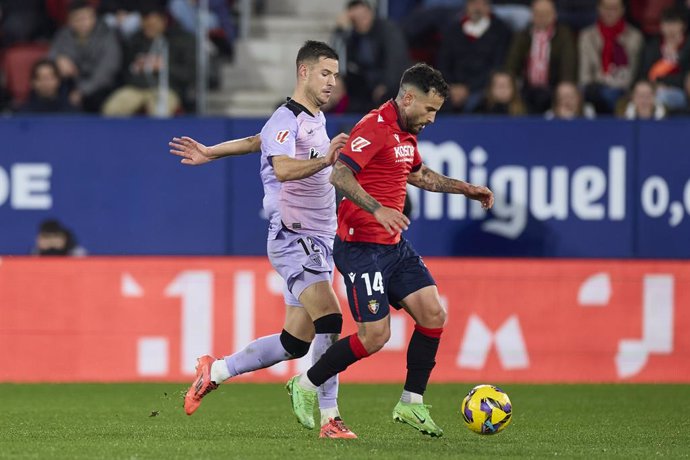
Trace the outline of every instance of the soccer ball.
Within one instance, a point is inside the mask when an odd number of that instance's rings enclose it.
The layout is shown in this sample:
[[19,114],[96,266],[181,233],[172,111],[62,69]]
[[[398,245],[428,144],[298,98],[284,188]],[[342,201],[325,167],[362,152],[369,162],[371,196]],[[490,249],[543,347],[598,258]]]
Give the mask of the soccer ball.
[[461,412],[465,423],[469,429],[479,434],[494,434],[500,432],[508,426],[511,420],[512,414],[512,405],[508,396],[504,391],[497,387],[492,385],[478,385],[471,390],[464,399],[461,406]]

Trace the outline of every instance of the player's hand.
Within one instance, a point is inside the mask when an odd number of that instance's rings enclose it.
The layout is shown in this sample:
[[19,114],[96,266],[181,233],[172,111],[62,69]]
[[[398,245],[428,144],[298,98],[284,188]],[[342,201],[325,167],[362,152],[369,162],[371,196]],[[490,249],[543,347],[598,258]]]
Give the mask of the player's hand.
[[410,220],[402,213],[394,209],[382,206],[372,213],[376,219],[386,230],[389,234],[393,235],[397,233],[401,233],[403,230],[407,230],[410,223]]
[[494,202],[494,196],[490,189],[484,186],[480,186],[470,185],[469,192],[465,195],[469,198],[481,202],[483,209],[489,209],[493,206]]
[[347,134],[341,133],[331,140],[330,146],[328,152],[324,158],[328,165],[333,165],[337,160],[341,150],[347,142],[349,136]]
[[214,160],[208,147],[198,142],[191,138],[185,136],[181,138],[174,137],[172,141],[168,143],[171,149],[169,153],[182,157],[181,163],[188,165],[201,165]]

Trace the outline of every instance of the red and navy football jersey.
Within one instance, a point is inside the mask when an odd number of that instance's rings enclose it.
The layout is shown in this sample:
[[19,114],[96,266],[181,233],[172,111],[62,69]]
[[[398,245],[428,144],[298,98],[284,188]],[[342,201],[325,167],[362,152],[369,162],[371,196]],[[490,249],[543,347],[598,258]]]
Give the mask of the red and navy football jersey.
[[[420,169],[422,162],[417,146],[416,136],[401,129],[398,123],[398,110],[394,101],[389,101],[368,114],[353,128],[347,143],[340,153],[339,160],[351,169],[360,185],[382,205],[402,212],[404,205],[408,175]],[[374,216],[346,198],[340,203],[338,211],[338,235],[342,241],[367,242],[381,244],[397,244],[400,239],[400,234],[390,235]]]

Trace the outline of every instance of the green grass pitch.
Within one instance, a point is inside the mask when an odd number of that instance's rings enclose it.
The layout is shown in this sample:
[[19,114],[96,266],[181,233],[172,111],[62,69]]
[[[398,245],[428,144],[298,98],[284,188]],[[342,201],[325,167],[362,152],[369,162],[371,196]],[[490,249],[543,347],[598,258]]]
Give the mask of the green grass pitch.
[[392,421],[391,411],[400,393],[401,385],[342,385],[340,406],[345,420],[361,438],[357,440],[323,440],[318,438],[318,431],[302,429],[290,411],[287,393],[281,385],[229,383],[209,395],[193,417],[185,416],[181,405],[185,384],[126,384],[0,385],[0,458],[73,459],[119,458],[124,459],[250,459],[254,458],[353,459],[359,458],[384,459],[499,458],[510,457],[647,458],[651,457],[686,458],[690,455],[690,385],[501,385],[511,398],[514,408],[512,425],[496,436],[480,436],[465,429],[459,411],[460,402],[472,384],[431,385],[425,397],[435,421],[446,430],[443,438],[435,439],[424,436],[407,426]]

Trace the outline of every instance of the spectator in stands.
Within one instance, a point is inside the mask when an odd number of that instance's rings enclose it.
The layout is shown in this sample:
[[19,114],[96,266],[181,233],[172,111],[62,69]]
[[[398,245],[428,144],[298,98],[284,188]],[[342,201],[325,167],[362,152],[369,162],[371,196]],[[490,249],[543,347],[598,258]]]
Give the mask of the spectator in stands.
[[651,40],[646,44],[641,63],[640,79],[646,79],[656,84],[656,100],[671,111],[682,111],[687,105],[684,88],[684,76],[690,69],[690,41],[686,40],[686,25],[683,11],[676,9],[669,9],[664,11],[661,21],[661,35]]
[[[150,115],[169,116],[173,114],[180,108],[181,98],[188,93],[194,82],[195,74],[195,38],[176,27],[168,25],[165,8],[152,4],[142,9],[142,30],[134,35],[126,44],[124,53],[126,69],[124,86],[116,90],[104,104],[103,114],[109,116],[129,116],[144,110]],[[164,100],[160,91],[160,79],[164,71],[169,77],[169,88]],[[164,63],[164,50],[167,46],[168,64]]]
[[532,20],[532,12],[530,8],[531,0],[492,0],[493,12],[496,16],[502,20],[510,27],[513,32],[519,32],[527,28],[527,27]]
[[365,112],[395,96],[399,86],[400,76],[408,66],[407,46],[401,31],[396,24],[377,17],[370,4],[364,0],[350,0],[347,4],[345,12],[339,17],[338,24],[333,37],[334,46],[341,57],[341,74],[344,75],[349,97],[349,111]]
[[[423,62],[434,65],[438,62],[438,53],[440,46],[442,34],[451,24],[455,23],[457,18],[465,9],[451,4],[417,8],[403,20],[399,22],[402,31],[408,46],[409,57],[413,60],[419,62]],[[464,0],[462,0],[462,6],[464,6]]]
[[533,21],[531,28],[517,34],[514,39],[507,58],[506,68],[509,73],[522,79],[522,96],[530,113],[544,113],[551,105],[551,95],[556,86],[563,81],[576,81],[576,48],[574,39],[568,27],[556,23],[556,10],[553,0],[534,0],[532,4]]
[[589,104],[583,102],[582,96],[577,86],[571,82],[566,81],[560,83],[556,88],[554,96],[552,109],[545,113],[545,119],[558,119],[569,120],[579,118],[593,119],[596,115],[594,108]]
[[45,10],[44,0],[0,0],[0,44],[4,47],[10,46],[16,43],[31,41],[40,38],[48,38],[52,30],[52,24]]
[[633,25],[635,25],[642,32],[645,37],[652,37],[660,34],[660,22],[663,11],[673,7],[677,0],[626,0],[627,12],[627,16]]
[[655,88],[653,84],[648,81],[641,80],[634,85],[630,99],[627,105],[624,106],[624,111],[618,114],[629,120],[637,119],[658,120],[665,118],[666,111],[664,106],[656,102]]
[[446,111],[461,112],[471,112],[475,110],[481,99],[492,72],[499,69],[504,64],[511,33],[509,29],[502,21],[491,14],[491,6],[489,0],[467,0],[465,15],[451,25],[443,34],[438,60],[438,67],[450,85],[450,99],[444,106]]
[[506,51],[510,37],[510,30],[502,21],[491,14],[491,5],[489,0],[468,0],[464,15],[443,32],[438,59],[438,68],[449,83],[450,89],[449,101],[444,105],[446,111],[459,112],[473,112],[481,100],[492,71],[499,69],[505,60]]
[[35,246],[32,251],[32,255],[45,256],[84,256],[87,254],[85,249],[78,244],[72,232],[66,228],[57,220],[50,219],[44,221],[40,224]]
[[[228,0],[209,0],[209,13],[203,17],[205,27],[209,30],[220,29],[223,33],[223,40],[222,51],[229,55],[233,55],[234,42],[236,35],[236,29],[229,6]],[[198,25],[197,19],[198,15],[198,0],[170,0],[168,6],[169,13],[182,28],[182,29],[191,34],[196,34]]]
[[595,23],[597,18],[597,4],[598,0],[556,0],[556,3],[559,22],[569,27],[574,33],[578,33],[583,29]]
[[126,40],[140,30],[141,26],[141,15],[138,9],[141,2],[134,0],[101,0],[99,6],[99,10],[105,23],[110,27],[117,32],[118,36],[121,40]]
[[18,109],[18,113],[72,113],[78,110],[72,105],[62,87],[62,83],[57,66],[51,59],[42,59],[35,63],[32,68],[31,77],[31,92],[28,101]]
[[77,0],[70,5],[67,25],[58,32],[53,41],[49,55],[56,63],[62,77],[71,88],[69,96],[72,104],[90,112],[99,112],[102,103],[112,89],[120,68],[121,58],[120,47],[115,34],[106,24],[98,20],[95,8],[87,1]]
[[596,24],[583,30],[579,38],[579,62],[580,68],[579,82],[585,89],[585,100],[594,104],[598,113],[613,113],[619,99],[630,87],[637,72],[640,53],[643,43],[642,34],[635,28],[624,20],[624,8],[622,0],[599,0],[598,12],[599,18]]
[[475,112],[486,115],[501,115],[520,116],[526,113],[524,104],[517,89],[514,77],[505,72],[497,71],[491,75],[489,84],[485,95]]

